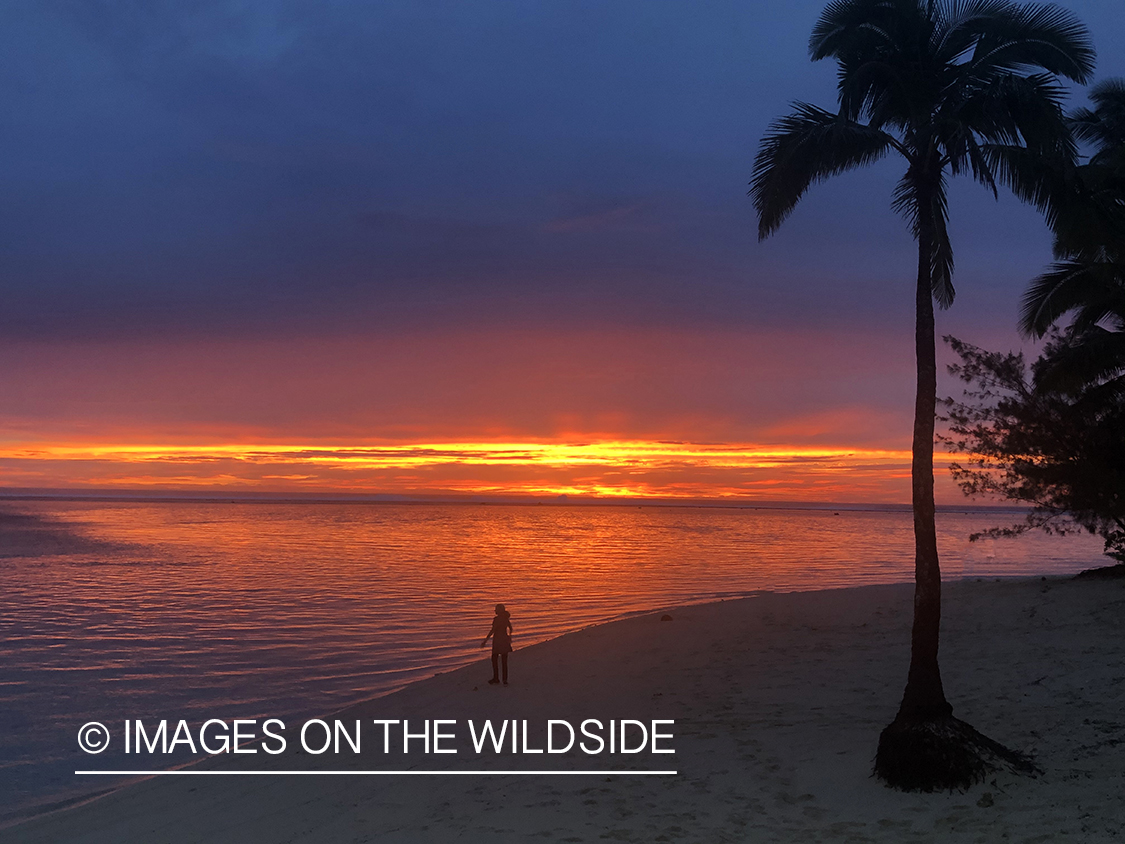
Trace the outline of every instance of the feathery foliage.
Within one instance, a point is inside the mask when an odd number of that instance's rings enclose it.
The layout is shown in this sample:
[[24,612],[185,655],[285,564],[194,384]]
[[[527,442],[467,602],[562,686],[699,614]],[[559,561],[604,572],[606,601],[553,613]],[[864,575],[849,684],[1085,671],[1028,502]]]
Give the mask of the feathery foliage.
[[1009,527],[995,528],[972,536],[1013,536],[1035,528],[1058,534],[1080,529],[1102,537],[1107,555],[1125,564],[1125,423],[1125,395],[1090,386],[1068,394],[1042,382],[1044,367],[1060,349],[1058,337],[1029,372],[1022,355],[988,352],[950,337],[945,338],[962,361],[948,369],[966,383],[962,401],[947,399],[949,434],[941,438],[952,450],[969,455],[968,462],[951,464],[954,478],[967,496],[996,496],[1032,507],[1023,522]]

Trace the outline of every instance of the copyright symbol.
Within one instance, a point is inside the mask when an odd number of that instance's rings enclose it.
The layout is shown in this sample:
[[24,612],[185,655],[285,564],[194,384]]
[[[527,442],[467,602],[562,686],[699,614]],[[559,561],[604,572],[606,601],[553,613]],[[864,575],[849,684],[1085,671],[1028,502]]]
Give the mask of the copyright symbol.
[[85,724],[78,730],[78,742],[80,749],[89,754],[98,754],[107,748],[110,736],[107,728],[100,722],[93,721]]

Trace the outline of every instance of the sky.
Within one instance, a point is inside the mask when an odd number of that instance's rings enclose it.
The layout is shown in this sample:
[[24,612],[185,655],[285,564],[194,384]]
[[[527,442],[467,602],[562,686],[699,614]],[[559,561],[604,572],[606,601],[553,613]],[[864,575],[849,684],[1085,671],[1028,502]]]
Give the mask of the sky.
[[[908,501],[913,377],[913,241],[888,204],[901,167],[893,160],[814,188],[775,237],[759,244],[747,184],[761,134],[796,99],[834,106],[835,67],[807,58],[807,41],[822,2],[273,2],[10,2],[0,5],[0,297],[0,488],[596,494],[858,501]],[[962,180],[950,193],[958,300],[938,317],[938,331],[994,350],[1033,349],[1014,330],[1020,294],[1050,259],[1050,235],[1035,211]],[[1099,51],[1097,78],[1125,75],[1124,21],[1110,0],[1065,3],[1088,25]],[[939,468],[939,499],[956,503],[960,495]],[[959,384],[943,375],[938,394],[957,395]]]

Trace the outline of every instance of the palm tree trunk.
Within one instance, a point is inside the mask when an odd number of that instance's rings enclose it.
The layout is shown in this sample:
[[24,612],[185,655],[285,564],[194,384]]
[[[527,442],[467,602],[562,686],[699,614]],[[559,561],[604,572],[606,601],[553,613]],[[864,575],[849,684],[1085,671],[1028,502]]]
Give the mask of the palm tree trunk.
[[936,404],[936,358],[934,313],[932,293],[932,256],[935,231],[931,198],[924,189],[919,191],[919,251],[916,296],[916,339],[917,385],[912,451],[912,497],[916,551],[914,609],[909,673],[904,694],[894,721],[881,732],[873,772],[891,787],[928,791],[969,787],[1002,764],[1013,770],[1031,774],[1037,770],[1027,757],[1003,747],[952,716],[952,708],[945,698],[938,662],[941,609],[941,578],[937,551],[933,481],[933,444]]
[[931,278],[934,229],[930,196],[921,196],[919,213],[919,251],[916,296],[916,328],[915,332],[917,381],[912,450],[912,502],[915,542],[915,587],[910,666],[906,688],[896,719],[915,722],[951,716],[952,708],[944,696],[938,661],[938,654],[941,611],[941,578],[936,540],[935,507],[933,481],[933,450],[936,409],[936,372],[935,323]]

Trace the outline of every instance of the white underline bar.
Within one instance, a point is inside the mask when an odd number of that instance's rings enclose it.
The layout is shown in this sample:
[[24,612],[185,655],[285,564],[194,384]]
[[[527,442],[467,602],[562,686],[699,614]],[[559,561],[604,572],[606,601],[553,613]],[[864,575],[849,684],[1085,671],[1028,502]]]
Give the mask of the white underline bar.
[[120,776],[251,776],[322,775],[356,776],[387,775],[485,776],[514,775],[553,776],[600,775],[630,776],[677,775],[677,770],[373,770],[351,771],[329,770],[302,771],[288,770],[266,770],[262,771],[222,770],[207,771],[191,770],[76,770],[75,775]]

